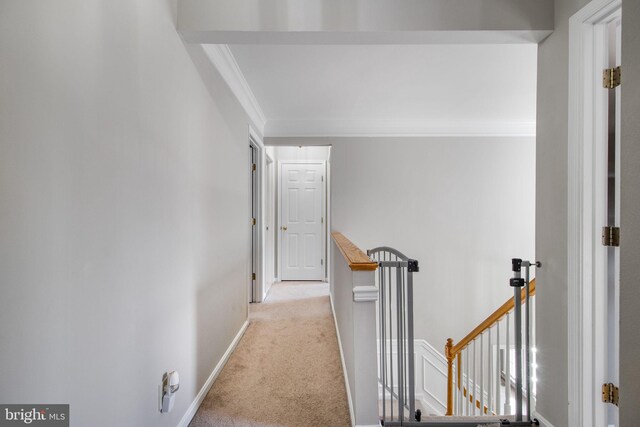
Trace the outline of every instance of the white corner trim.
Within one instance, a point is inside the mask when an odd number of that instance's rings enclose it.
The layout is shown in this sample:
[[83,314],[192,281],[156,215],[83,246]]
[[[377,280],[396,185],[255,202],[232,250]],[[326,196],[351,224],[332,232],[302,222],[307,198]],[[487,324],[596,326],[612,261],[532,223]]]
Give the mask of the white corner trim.
[[538,420],[539,421],[541,426],[544,427],[555,427],[551,423],[536,411],[532,411],[533,418]]
[[213,64],[219,72],[251,119],[261,133],[264,133],[266,121],[265,116],[260,106],[235,59],[228,45],[203,45],[203,49]]
[[330,299],[331,309],[334,321],[339,348],[342,368],[343,368],[343,373],[348,401],[348,405],[349,409],[350,417],[352,427],[360,427],[355,425],[355,416],[353,402],[349,385],[348,375],[345,362],[343,348],[342,349],[340,334],[336,316],[335,311],[332,294],[331,292],[329,293]]
[[[248,127],[249,129],[249,135],[250,137],[259,147],[264,148],[263,138],[262,138],[261,134],[257,131],[255,127],[250,124]],[[267,156],[265,155],[265,157],[269,157]],[[264,130],[263,128],[262,131]]]
[[432,122],[428,120],[374,120],[370,119],[354,120],[292,120],[282,119],[280,120],[268,120],[265,129],[265,136],[270,137],[368,137],[385,136],[389,137],[400,136],[404,137],[419,136],[443,137],[450,136],[520,136],[531,137],[536,135],[536,122]]
[[218,376],[222,370],[244,334],[249,324],[249,320],[246,320],[218,363],[208,378],[192,403],[182,418],[177,427],[187,427],[195,415],[202,402]]
[[377,286],[355,286],[353,289],[353,298],[354,302],[360,302],[377,301],[379,292]]

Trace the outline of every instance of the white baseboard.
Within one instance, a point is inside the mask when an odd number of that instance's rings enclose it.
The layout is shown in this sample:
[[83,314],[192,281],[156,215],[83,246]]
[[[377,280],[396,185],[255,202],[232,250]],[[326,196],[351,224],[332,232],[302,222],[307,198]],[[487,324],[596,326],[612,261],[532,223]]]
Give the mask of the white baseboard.
[[429,397],[424,394],[416,393],[415,397],[417,402],[416,409],[421,409],[423,416],[430,416],[430,414],[435,414],[435,416],[443,416],[444,414],[439,405],[435,405],[431,403]]
[[269,295],[270,291],[272,288],[274,283],[276,283],[276,279],[272,279],[271,283],[269,283],[266,287],[263,298],[261,302],[266,302]]
[[208,378],[192,403],[182,418],[177,427],[187,427],[195,415],[202,402],[234,350],[245,332],[249,324],[248,319],[243,325],[226,351]]
[[[351,422],[352,427],[371,427],[369,426],[356,426],[355,421],[355,417],[352,398],[349,385],[348,375],[344,358],[343,347],[342,349],[340,334],[335,314],[335,310],[333,302],[332,294],[329,292],[331,308],[334,320],[339,348],[341,360],[341,364],[343,369],[343,373],[347,395]],[[374,427],[379,427],[377,426],[371,426]]]
[[550,422],[536,411],[535,410],[531,412],[534,419],[538,419],[539,422],[542,427],[555,427]]

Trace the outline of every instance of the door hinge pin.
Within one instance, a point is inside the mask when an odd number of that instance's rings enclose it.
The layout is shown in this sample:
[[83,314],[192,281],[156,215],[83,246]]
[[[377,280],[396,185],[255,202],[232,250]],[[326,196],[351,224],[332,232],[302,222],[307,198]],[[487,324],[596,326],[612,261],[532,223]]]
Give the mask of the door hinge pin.
[[603,70],[603,87],[607,89],[613,89],[621,84],[621,67],[620,66],[616,67]]
[[605,403],[610,403],[614,405],[618,406],[619,400],[619,388],[612,383],[606,383],[602,385],[602,401]]
[[254,164],[256,163],[252,164],[252,171],[256,171],[256,164]]
[[252,273],[252,280],[256,280],[256,273]]

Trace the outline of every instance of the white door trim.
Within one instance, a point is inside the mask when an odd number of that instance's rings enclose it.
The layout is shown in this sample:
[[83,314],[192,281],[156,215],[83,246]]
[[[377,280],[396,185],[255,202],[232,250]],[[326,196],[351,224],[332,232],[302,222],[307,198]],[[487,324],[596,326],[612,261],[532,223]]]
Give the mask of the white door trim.
[[607,191],[596,184],[596,166],[599,153],[595,142],[597,133],[602,128],[601,111],[604,97],[595,88],[595,83],[601,81],[601,76],[595,72],[604,61],[605,41],[600,26],[620,14],[621,0],[594,0],[569,19],[569,86],[568,159],[568,358],[568,413],[569,427],[584,427],[600,425],[596,419],[593,406],[594,398],[598,395],[595,365],[597,342],[591,326],[604,308],[595,305],[603,302],[593,297],[598,291],[594,277],[596,246],[600,244],[600,236],[595,233],[596,200],[603,196],[602,191]]
[[[327,208],[328,186],[327,161],[323,160],[279,160],[277,163],[277,198],[276,202],[277,206],[277,218],[276,233],[278,264],[278,280],[282,279],[282,259],[282,235],[280,232],[282,224],[282,208],[281,203],[282,199],[282,165],[287,164],[321,164],[323,167],[325,179],[322,188],[322,210],[324,216],[328,216]],[[323,230],[322,236],[323,244],[322,253],[326,255],[326,250],[328,238],[328,232],[325,232],[326,226]],[[326,275],[327,269],[327,261],[326,256],[324,262],[325,264],[324,275]],[[324,219],[328,222],[328,217]]]
[[[248,130],[250,143],[255,147],[257,156],[256,165],[257,178],[256,186],[258,190],[257,199],[258,199],[256,221],[258,246],[257,244],[257,264],[256,279],[253,283],[252,294],[253,292],[253,302],[262,302],[264,297],[265,281],[265,244],[264,227],[265,201],[263,195],[265,194],[264,179],[264,174],[266,162],[265,155],[265,149],[262,138],[253,126],[249,125]],[[249,273],[249,280],[251,280],[251,270]],[[250,243],[250,251],[254,251],[253,250]],[[249,241],[251,243],[251,232]]]
[[276,210],[275,206],[276,202],[275,178],[276,174],[275,170],[277,166],[271,156],[265,150],[265,169],[264,173],[265,179],[265,223],[263,228],[265,235],[265,251],[264,255],[265,265],[265,270],[263,296],[263,301],[265,300],[272,284],[275,282],[275,265],[276,255],[275,251],[276,233],[276,221],[275,214]]

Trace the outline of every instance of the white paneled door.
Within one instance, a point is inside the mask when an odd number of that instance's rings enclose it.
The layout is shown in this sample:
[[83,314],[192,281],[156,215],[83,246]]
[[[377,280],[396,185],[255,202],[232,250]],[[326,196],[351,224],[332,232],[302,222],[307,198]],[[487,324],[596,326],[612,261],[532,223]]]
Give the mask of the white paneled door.
[[280,233],[281,237],[281,280],[322,280],[324,276],[324,175],[325,167],[324,163],[290,163],[282,162],[281,167],[280,203],[281,221]]

